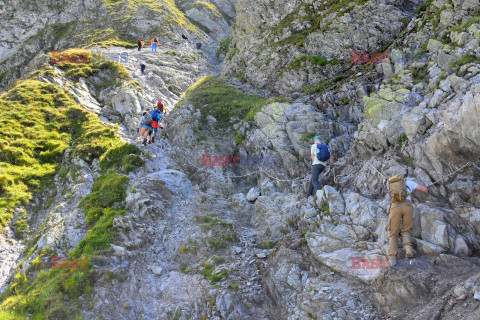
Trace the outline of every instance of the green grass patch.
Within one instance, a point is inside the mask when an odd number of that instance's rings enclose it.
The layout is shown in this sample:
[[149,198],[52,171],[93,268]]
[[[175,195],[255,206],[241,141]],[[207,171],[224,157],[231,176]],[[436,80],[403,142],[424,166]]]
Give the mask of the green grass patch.
[[284,71],[293,70],[297,70],[301,68],[306,66],[307,64],[315,66],[322,66],[341,65],[345,63],[340,60],[336,59],[330,59],[330,60],[324,57],[320,56],[311,55],[309,56],[302,56],[298,58],[297,58],[287,66],[284,70]]
[[184,14],[177,6],[175,0],[133,0],[129,1],[119,0],[100,0],[106,3],[112,18],[111,24],[112,24],[123,31],[127,31],[126,28],[130,19],[138,10],[140,6],[147,6],[152,13],[157,16],[162,16],[165,24],[160,31],[166,32],[179,28],[194,32],[198,31],[189,21]]
[[324,90],[333,85],[338,85],[344,82],[344,79],[348,78],[348,75],[344,74],[340,74],[335,77],[335,78],[324,81],[317,84],[307,86],[302,89],[301,92],[308,94],[316,93]]
[[195,6],[199,7],[200,11],[201,11],[205,8],[207,9],[211,12],[218,17],[222,17],[222,15],[215,5],[207,2],[197,0],[194,5]]
[[219,49],[218,49],[216,54],[217,56],[218,57],[223,54],[227,55],[229,47],[231,43],[232,39],[233,38],[229,37],[222,41],[220,43]]
[[[65,71],[64,76],[73,81],[77,81],[81,78],[87,78],[96,74],[102,71],[106,71],[110,73],[109,76],[110,80],[97,86],[97,91],[115,85],[117,78],[123,80],[128,79],[130,75],[123,65],[104,58],[102,55],[96,54],[92,54],[90,51],[82,49],[71,49],[58,53],[51,53],[53,59],[58,58],[61,62],[64,58],[67,62],[55,64],[64,71]],[[76,57],[88,57],[85,59],[76,59]]]
[[229,244],[230,243],[235,241],[235,236],[233,233],[231,234],[224,232],[218,232],[218,233],[211,237],[208,241],[208,243],[209,247],[215,250],[219,250],[227,248]]
[[306,142],[311,140],[315,137],[315,133],[310,132],[306,133],[306,134],[302,136],[301,140]]
[[231,87],[225,84],[221,79],[208,76],[196,82],[192,87],[188,89],[184,98],[193,103],[195,107],[201,111],[201,117],[202,121],[206,122],[206,118],[210,115],[216,118],[217,122],[216,125],[220,128],[226,128],[230,126],[232,119],[245,120],[252,120],[255,113],[259,111],[267,102],[267,100],[259,96],[251,94],[246,94],[237,89]]
[[110,148],[105,154],[103,158],[100,162],[101,169],[105,169],[114,168],[120,169],[127,173],[131,172],[135,167],[138,167],[144,164],[144,160],[140,157],[141,151],[138,147],[132,144],[124,143],[114,147]]
[[5,226],[12,216],[13,210],[21,204],[27,204],[32,196],[30,192],[40,185],[41,180],[55,173],[58,162],[62,158],[63,152],[72,143],[72,138],[68,131],[71,121],[64,115],[67,110],[78,108],[70,97],[61,89],[54,85],[32,80],[26,80],[0,97],[0,110],[1,114],[0,125],[0,225]]
[[25,210],[19,218],[13,223],[13,225],[15,232],[15,236],[18,238],[22,237],[25,232],[27,227],[28,227],[28,214]]
[[100,217],[104,214],[106,209],[112,206],[116,203],[123,201],[126,197],[126,185],[128,178],[120,174],[116,170],[112,170],[96,179],[91,189],[91,193],[80,202],[80,206],[83,207],[86,212],[86,222],[91,225],[98,221]]
[[225,222],[219,219],[208,216],[204,216],[198,215],[195,218],[196,222],[202,224],[203,230],[209,230],[216,226],[219,226],[224,228],[233,229],[233,225],[234,224]]
[[196,254],[198,249],[196,245],[187,245],[183,246],[179,249],[179,253],[182,254]]
[[471,54],[466,54],[458,59],[449,66],[448,69],[459,76],[464,76],[468,71],[465,70],[463,73],[460,73],[460,68],[464,65],[472,63],[480,63],[480,59],[478,59],[475,55]]
[[92,286],[95,282],[93,270],[45,270],[40,272],[33,281],[29,281],[26,275],[22,273],[17,273],[13,282],[1,296],[0,300],[3,300],[1,307],[0,315],[7,315],[6,319],[25,319],[27,314],[33,319],[74,319],[78,314],[72,313],[72,309],[67,304],[73,304],[79,309],[81,302],[77,299],[82,295],[88,295],[93,291]]
[[461,32],[463,31],[467,31],[467,30],[471,25],[476,24],[480,24],[480,16],[475,16],[470,18],[466,21],[466,22],[452,29],[451,31]]
[[426,2],[417,9],[417,18],[420,18],[420,14],[423,12],[424,12],[429,8],[433,1],[434,0],[427,0]]
[[123,40],[119,39],[107,40],[99,42],[95,42],[90,44],[89,47],[97,46],[103,48],[119,47],[128,48],[137,48],[137,40],[133,38],[129,39],[131,40]]
[[423,81],[427,81],[428,79],[428,66],[423,66],[425,67],[417,68],[412,68],[412,76],[415,84],[419,83]]
[[204,264],[204,267],[201,272],[202,275],[213,284],[223,279],[228,275],[228,271],[227,270],[223,270],[219,272],[216,271],[213,265],[212,265],[207,262],[207,263]]

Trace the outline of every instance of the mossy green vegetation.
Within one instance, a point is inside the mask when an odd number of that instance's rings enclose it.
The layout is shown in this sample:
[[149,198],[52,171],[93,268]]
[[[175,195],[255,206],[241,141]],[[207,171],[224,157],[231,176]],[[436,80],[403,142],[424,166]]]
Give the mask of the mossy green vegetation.
[[232,120],[252,120],[255,113],[259,111],[269,101],[257,95],[250,94],[246,94],[239,90],[229,86],[222,81],[222,79],[208,76],[196,82],[193,86],[189,88],[185,94],[185,99],[194,104],[196,108],[201,110],[201,117],[204,122],[209,115],[217,118],[217,127],[224,128],[228,127]]
[[213,230],[213,235],[207,239],[206,244],[208,247],[216,251],[221,249],[225,249],[230,243],[235,241],[237,237],[232,223],[228,223],[216,218],[209,216],[202,216],[198,215],[196,218],[197,223],[200,223],[204,231],[208,231]]
[[302,136],[301,140],[307,142],[311,142],[309,141],[315,137],[315,133],[309,132],[306,133],[306,134]]
[[350,12],[356,6],[364,5],[369,0],[339,0],[328,0],[315,6],[312,4],[302,4],[297,9],[287,16],[278,24],[270,29],[270,32],[274,35],[281,35],[285,29],[291,28],[295,21],[305,24],[309,24],[311,27],[301,30],[291,30],[291,35],[272,44],[282,46],[288,44],[302,46],[308,35],[318,30],[328,30],[329,26],[333,20],[323,21],[328,17],[333,17],[333,19],[342,16],[346,13]]
[[66,111],[76,107],[74,101],[61,89],[54,85],[32,80],[28,80],[23,82],[10,91],[0,97],[0,111],[2,116],[0,122],[0,225],[5,226],[11,218],[14,209],[22,204],[27,204],[32,197],[31,190],[39,186],[42,179],[55,173],[56,166],[64,151],[71,144],[71,135],[69,134],[70,122],[66,115]]
[[310,85],[303,88],[302,88],[301,92],[308,94],[310,94],[322,91],[330,87],[331,86],[338,86],[342,83],[351,75],[350,72],[348,74],[344,74],[338,75],[335,78],[324,81],[317,84]]
[[[75,249],[69,253],[69,259],[88,259],[111,251],[110,245],[116,234],[112,226],[114,217],[124,213],[123,207],[127,191],[128,179],[123,173],[127,173],[144,163],[139,156],[140,150],[135,146],[125,143],[116,133],[116,128],[112,125],[104,123],[96,115],[81,108],[67,91],[56,85],[31,79],[22,82],[0,97],[0,168],[0,220],[2,225],[8,224],[12,217],[15,209],[22,205],[27,205],[34,192],[41,192],[56,173],[63,177],[68,176],[70,164],[63,162],[64,151],[70,148],[70,156],[78,157],[91,164],[96,158],[100,160],[100,174],[95,180],[90,195],[81,201],[80,206],[86,214],[86,221],[89,228],[85,237]],[[82,295],[88,302],[95,280],[102,275],[91,270],[60,270],[50,269],[51,265],[42,261],[42,256],[47,260],[55,253],[38,249],[37,242],[46,229],[45,220],[43,225],[25,250],[25,257],[19,265],[18,272],[10,285],[0,297],[0,318],[5,319],[24,319],[29,315],[31,319],[77,319],[82,302],[78,298]],[[15,221],[14,226],[17,232],[24,234],[31,211],[18,216]],[[23,262],[30,261],[36,252],[37,258],[30,262],[30,267],[26,268],[19,267]],[[120,66],[116,66],[111,63],[109,69],[120,70]],[[95,57],[91,57],[86,66],[92,64]]]
[[198,32],[191,23],[179,9],[176,5],[175,0],[133,0],[129,1],[119,0],[102,0],[107,5],[110,12],[115,21],[120,23],[124,23],[130,20],[135,13],[136,13],[140,6],[148,6],[152,13],[158,16],[162,16],[166,23],[160,27],[159,32],[167,32],[174,29],[175,27],[179,27],[189,31]]
[[126,196],[126,183],[129,179],[125,176],[121,175],[115,170],[110,170],[105,174],[96,179],[92,187],[90,194],[81,201],[80,205],[86,211],[86,215],[85,219],[87,223],[91,225],[98,221],[100,217],[104,214],[105,210],[109,208],[115,204],[124,200]]
[[217,56],[218,57],[223,54],[227,55],[229,47],[231,43],[232,39],[233,38],[229,37],[222,41],[220,43],[219,49],[218,49],[216,54]]
[[420,18],[423,12],[427,11],[427,10],[430,6],[432,4],[433,0],[427,0],[426,2],[417,9],[417,18]]
[[[102,87],[97,87],[97,91],[115,84],[116,79],[124,80],[129,78],[130,75],[123,65],[114,62],[108,59],[103,58],[103,56],[98,54],[92,54],[90,51],[82,49],[70,49],[65,51],[56,53],[51,53],[52,57],[52,63],[55,63],[56,59],[60,61],[67,61],[65,62],[57,63],[57,66],[64,71],[65,71],[64,76],[73,81],[77,81],[81,78],[86,78],[95,74],[101,71],[109,71],[111,80],[109,82],[102,84]],[[78,60],[77,57],[81,57]]]
[[[119,0],[100,0],[107,5],[107,12],[104,19],[109,22],[107,26],[103,23],[99,23],[97,20],[79,21],[75,21],[64,24],[59,23],[45,27],[27,41],[27,43],[32,43],[39,39],[49,38],[53,37],[53,43],[56,43],[72,34],[76,35],[74,41],[66,41],[71,47],[72,43],[78,46],[90,47],[97,46],[105,48],[115,46],[119,47],[132,48],[137,46],[137,36],[132,35],[132,25],[134,26],[135,15],[141,6],[148,7],[146,20],[154,16],[161,17],[164,22],[160,25],[154,26],[144,34],[140,32],[139,37],[144,37],[147,35],[157,35],[172,34],[173,30],[180,28],[187,31],[197,33],[199,32],[198,28],[192,23],[176,5],[175,0],[133,0],[129,1]],[[55,49],[51,46],[50,50]]]
[[208,216],[202,216],[198,215],[197,214],[196,219],[197,222],[202,224],[202,228],[207,231],[212,229],[212,227],[219,226],[226,228],[233,229],[233,224],[231,223],[227,223],[219,219]]
[[328,59],[321,56],[309,55],[307,56],[302,56],[297,58],[288,65],[279,75],[280,78],[284,72],[292,70],[298,70],[308,65],[315,66],[323,66],[342,65],[345,63],[337,59]]
[[458,32],[467,31],[470,26],[474,24],[480,24],[480,16],[477,15],[468,19],[466,22],[452,29],[451,31],[456,31]]
[[82,302],[78,299],[81,295],[92,293],[92,284],[95,282],[93,270],[77,270],[73,271],[67,270],[45,270],[39,272],[34,281],[31,283],[25,273],[17,273],[13,282],[2,295],[2,297],[7,297],[2,303],[2,308],[9,307],[10,310],[4,310],[0,311],[0,316],[2,313],[13,319],[26,319],[28,314],[31,319],[76,319],[77,314],[72,314],[71,309],[67,305],[66,300],[70,304],[75,304],[78,308]]
[[228,275],[228,271],[224,269],[219,272],[217,271],[213,265],[207,262],[206,262],[201,272],[201,274],[213,284],[223,279]]
[[197,0],[194,5],[202,7],[201,9],[206,8],[211,12],[218,17],[222,17],[222,15],[215,5],[204,1],[199,1]]
[[88,47],[92,47],[97,46],[103,48],[117,47],[130,48],[136,48],[137,46],[137,40],[133,37],[124,38],[117,35],[116,39],[110,39],[102,41],[96,42],[91,42],[88,46]]
[[425,66],[418,68],[411,68],[412,72],[412,76],[415,84],[419,83],[428,79],[428,68],[425,64]]
[[100,163],[101,168],[104,169],[115,168],[123,170],[123,172],[128,173],[132,171],[136,167],[140,166],[144,164],[144,160],[140,156],[141,150],[134,145],[126,143],[122,143],[115,147],[110,148],[105,154]]
[[[325,66],[342,65],[346,65],[343,61],[336,59],[328,59],[324,57],[320,56],[302,56],[297,58],[293,61],[279,73],[279,77],[283,76],[285,72],[288,72],[292,70],[299,70],[306,67],[311,66]],[[324,88],[322,84],[312,85],[302,89],[302,92],[312,93],[317,92],[314,90],[320,90]],[[335,79],[336,82],[340,80]],[[325,84],[329,84],[326,81]]]
[[[464,76],[468,71],[466,70],[462,72],[460,72],[461,67],[468,64],[475,63],[480,63],[480,59],[477,58],[474,54],[475,53],[469,53],[471,54],[466,54],[459,58],[451,64],[448,68],[452,72],[458,75],[459,76]],[[446,77],[446,76],[447,75],[443,76]]]

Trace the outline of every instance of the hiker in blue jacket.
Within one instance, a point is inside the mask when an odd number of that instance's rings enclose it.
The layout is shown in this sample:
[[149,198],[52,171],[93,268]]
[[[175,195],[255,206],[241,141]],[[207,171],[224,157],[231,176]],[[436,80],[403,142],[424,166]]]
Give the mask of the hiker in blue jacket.
[[319,136],[314,137],[314,143],[311,147],[311,153],[312,165],[311,178],[309,190],[307,198],[313,194],[320,190],[320,184],[318,179],[320,174],[325,168],[327,164],[327,161],[330,161],[330,164],[333,165],[333,157],[330,152],[329,147],[323,143],[323,139]]
[[163,119],[168,125],[168,120],[164,117],[164,113],[165,109],[163,101],[159,100],[155,108],[155,109],[152,110],[150,114],[152,118],[153,122],[152,126],[153,130],[152,137],[152,144],[155,140],[156,134],[159,128],[163,129],[164,128],[160,126],[160,121]]

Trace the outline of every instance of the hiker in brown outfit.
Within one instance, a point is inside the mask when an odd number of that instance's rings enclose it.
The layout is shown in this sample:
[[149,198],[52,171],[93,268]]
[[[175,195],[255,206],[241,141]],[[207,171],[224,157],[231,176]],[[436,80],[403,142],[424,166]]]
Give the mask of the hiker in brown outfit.
[[398,251],[398,240],[399,234],[401,231],[405,251],[407,258],[413,258],[413,251],[411,234],[410,230],[414,227],[413,213],[414,209],[411,199],[411,194],[415,189],[425,193],[429,191],[425,186],[419,185],[413,181],[407,180],[401,175],[397,175],[389,179],[389,192],[392,202],[390,208],[388,220],[389,240],[388,254],[390,259],[390,263],[392,266],[396,265],[396,259]]

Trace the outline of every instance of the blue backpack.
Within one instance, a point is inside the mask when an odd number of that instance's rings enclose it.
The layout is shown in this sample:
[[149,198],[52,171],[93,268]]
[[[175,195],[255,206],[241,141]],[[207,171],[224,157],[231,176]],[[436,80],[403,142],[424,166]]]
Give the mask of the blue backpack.
[[318,159],[319,160],[323,162],[327,161],[330,159],[331,155],[329,147],[326,144],[322,143],[318,143],[317,146],[317,153],[316,155]]

